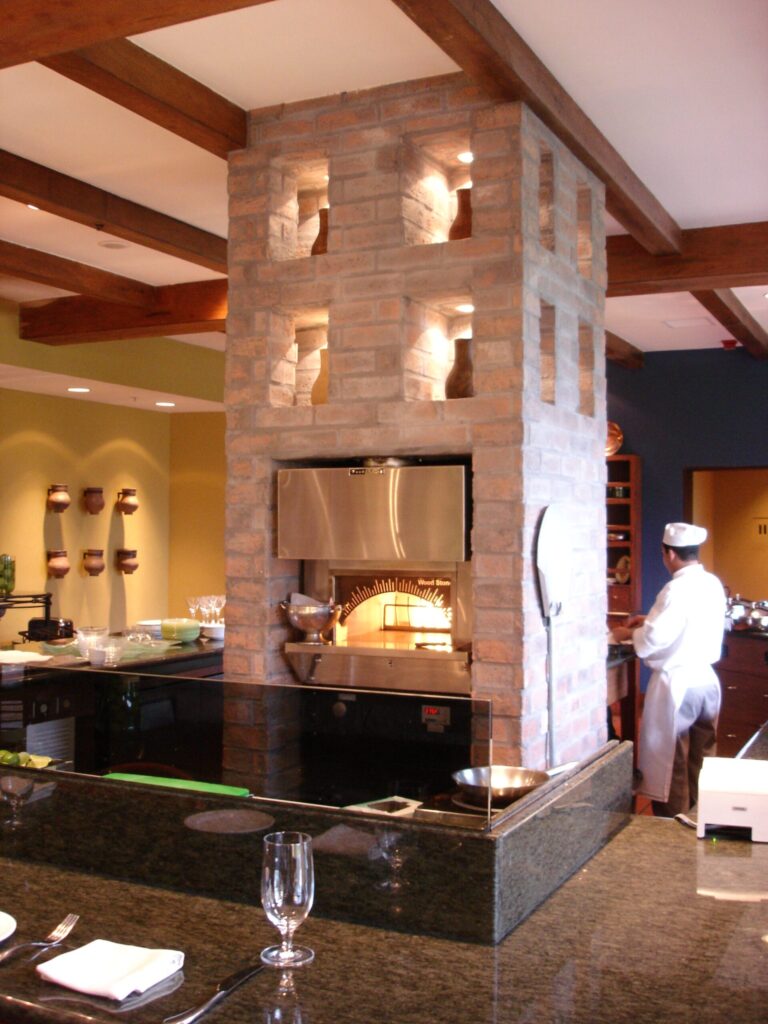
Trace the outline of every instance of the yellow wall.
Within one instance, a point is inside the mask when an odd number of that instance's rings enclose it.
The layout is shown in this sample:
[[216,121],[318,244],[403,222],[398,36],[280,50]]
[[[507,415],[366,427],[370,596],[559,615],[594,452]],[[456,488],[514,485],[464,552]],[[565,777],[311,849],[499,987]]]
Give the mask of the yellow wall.
[[[81,401],[0,390],[0,550],[16,557],[16,593],[52,591],[54,615],[73,619],[76,625],[106,625],[117,631],[142,618],[156,618],[168,614],[170,416]],[[42,610],[13,609],[0,620],[0,641],[15,639],[30,617],[42,614]],[[46,549],[67,549],[72,570],[61,580],[46,577]],[[73,501],[61,515],[45,510],[48,487],[55,483],[67,483]],[[84,548],[104,548],[107,567],[100,576],[91,578],[81,569]],[[122,516],[114,510],[117,493],[122,487],[136,487],[141,508],[132,516]],[[134,575],[123,575],[114,566],[115,550],[120,547],[137,548],[140,566]],[[103,486],[106,508],[94,517],[82,508],[82,490],[88,486]]]
[[708,570],[719,576],[715,561],[716,517],[715,471],[702,470],[693,473],[693,508],[692,521],[708,530],[707,541],[700,547],[700,559]]
[[226,462],[225,457],[225,413],[203,413],[199,414],[176,414],[170,417],[170,558],[168,610],[171,616],[188,614],[186,596],[225,593],[225,566],[224,555]]
[[161,337],[128,339],[60,346],[52,346],[20,339],[18,335],[18,311],[15,305],[0,300],[0,364],[83,377],[87,379],[174,393],[216,402],[223,401],[224,352]]
[[715,571],[732,592],[752,600],[768,600],[768,534],[758,532],[758,521],[768,525],[768,469],[747,469],[743,470],[723,470],[715,472]]

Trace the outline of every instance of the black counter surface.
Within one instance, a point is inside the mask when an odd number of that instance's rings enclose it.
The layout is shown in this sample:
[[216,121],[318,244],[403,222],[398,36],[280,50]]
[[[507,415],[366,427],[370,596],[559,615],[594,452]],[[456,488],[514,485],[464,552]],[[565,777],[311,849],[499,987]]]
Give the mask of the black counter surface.
[[[768,1011],[768,901],[745,902],[696,894],[698,889],[735,885],[747,870],[768,882],[767,846],[737,841],[698,840],[694,832],[669,819],[633,818],[632,822],[498,946],[490,947],[311,918],[298,931],[299,940],[316,950],[315,963],[294,972],[295,994],[280,993],[280,972],[262,972],[209,1015],[212,1024],[251,1024],[255,1021],[312,1024],[444,1022],[452,1024],[594,1024],[680,1022],[703,1024],[766,1022]],[[95,938],[185,951],[183,982],[173,991],[138,1009],[120,1012],[120,1004],[85,997],[37,979],[33,961],[23,959],[0,967],[1,1018],[8,1023],[123,1019],[134,1024],[157,1024],[166,1016],[191,1006],[211,992],[213,983],[236,967],[257,960],[260,950],[276,938],[259,907],[194,896],[3,857],[0,861],[0,908],[18,919],[17,939],[41,936],[70,911],[82,916],[64,948],[74,948]],[[461,900],[461,880],[457,878],[455,899]]]

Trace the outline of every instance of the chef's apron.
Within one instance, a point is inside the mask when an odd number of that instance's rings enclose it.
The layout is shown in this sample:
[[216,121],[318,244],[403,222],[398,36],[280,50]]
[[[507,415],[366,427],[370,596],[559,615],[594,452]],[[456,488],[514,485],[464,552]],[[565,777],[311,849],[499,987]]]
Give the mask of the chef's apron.
[[638,767],[643,776],[639,791],[653,800],[666,803],[669,797],[678,731],[677,714],[688,689],[708,689],[715,683],[719,693],[719,682],[710,664],[694,666],[671,666],[664,670],[656,670],[652,672],[643,707],[638,757]]

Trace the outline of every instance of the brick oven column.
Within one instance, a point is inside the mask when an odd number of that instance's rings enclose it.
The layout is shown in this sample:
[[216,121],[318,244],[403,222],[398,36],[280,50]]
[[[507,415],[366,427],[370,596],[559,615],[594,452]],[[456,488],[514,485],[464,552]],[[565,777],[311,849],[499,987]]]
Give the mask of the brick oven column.
[[[299,565],[274,558],[274,479],[280,464],[371,455],[467,456],[472,468],[473,693],[494,703],[494,755],[497,762],[543,765],[546,746],[546,640],[535,584],[534,543],[542,511],[554,501],[569,506],[575,567],[568,600],[554,627],[557,759],[582,757],[602,743],[605,733],[605,592],[604,497],[605,383],[603,345],[605,270],[602,186],[522,104],[491,104],[459,74],[253,112],[250,147],[231,158],[230,291],[227,350],[228,472],[226,675],[243,682],[292,681],[281,647],[290,634],[277,604],[299,585]],[[472,334],[474,396],[445,400],[445,383],[456,337],[468,335]],[[472,178],[472,236],[448,241],[458,188]],[[328,205],[328,251],[309,253],[317,232],[317,209]],[[327,387],[312,389],[324,340]],[[471,168],[457,161],[457,152],[474,152]]]

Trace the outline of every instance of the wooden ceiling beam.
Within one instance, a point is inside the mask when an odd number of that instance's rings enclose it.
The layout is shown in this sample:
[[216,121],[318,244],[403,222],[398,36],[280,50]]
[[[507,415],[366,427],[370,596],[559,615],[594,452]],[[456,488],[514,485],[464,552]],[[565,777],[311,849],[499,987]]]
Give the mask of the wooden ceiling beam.
[[605,330],[606,358],[611,361],[630,369],[642,369],[644,361],[643,352],[615,333]]
[[395,4],[462,68],[465,73],[493,99],[503,101],[523,101],[606,186],[606,208],[649,253],[673,253],[680,250],[680,228],[673,219],[494,5],[490,0],[394,0]]
[[151,306],[154,300],[155,289],[150,285],[71,260],[8,242],[0,239],[0,272],[25,280],[29,280],[92,297],[135,306]]
[[737,297],[728,289],[692,290],[693,297],[704,306],[733,337],[743,345],[752,356],[758,359],[768,359],[768,334],[749,312]]
[[151,309],[142,309],[76,296],[57,299],[43,305],[22,303],[19,312],[19,334],[22,339],[57,346],[99,341],[173,334],[173,335],[225,330],[227,310],[227,280],[221,279],[160,287],[153,290],[153,303]]
[[73,52],[54,55],[39,61],[45,66],[214,154],[226,159],[229,150],[245,148],[247,140],[247,116],[244,110],[187,75],[128,40],[114,40]]
[[272,0],[103,0],[86,3],[69,0],[24,0],[20,2],[3,4],[3,26],[0,38],[0,68],[37,60],[54,54],[76,50],[104,41],[143,33],[168,26],[267,2]]
[[227,243],[225,239],[123,198],[5,151],[0,151],[0,194],[19,202],[34,204],[43,210],[138,244],[223,273],[227,273]]
[[691,292],[734,287],[761,285],[768,282],[768,222],[753,223],[684,230],[682,234],[682,247],[679,255],[651,256],[630,236],[612,236],[607,239],[608,297],[687,291]]

